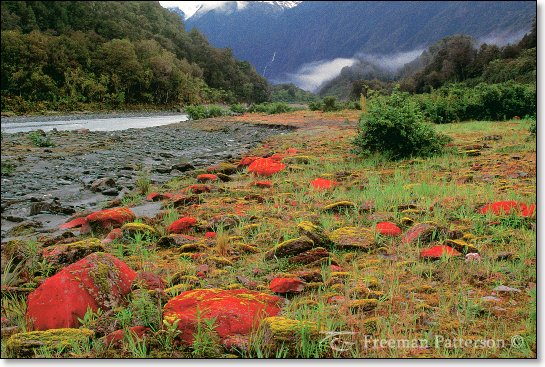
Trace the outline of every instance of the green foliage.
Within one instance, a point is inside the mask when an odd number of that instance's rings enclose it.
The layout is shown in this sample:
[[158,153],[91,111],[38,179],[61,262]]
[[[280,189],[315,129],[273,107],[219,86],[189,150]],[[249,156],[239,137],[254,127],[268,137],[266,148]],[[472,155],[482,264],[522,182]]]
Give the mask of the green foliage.
[[143,325],[157,330],[162,324],[161,306],[158,301],[151,296],[146,290],[140,290],[142,291],[132,293],[132,299],[128,306],[128,310],[130,310],[132,318],[132,325]]
[[230,107],[230,111],[237,114],[242,114],[246,112],[246,108],[241,104],[237,103],[238,104],[232,104]]
[[357,151],[366,154],[372,154],[376,153],[383,154],[391,159],[399,159],[414,156],[425,157],[440,153],[450,138],[436,133],[432,127],[424,122],[424,118],[417,103],[406,93],[396,91],[390,96],[378,96],[370,100],[368,108],[368,114],[361,117],[359,128],[359,133],[354,142]]
[[219,106],[211,105],[212,106],[196,105],[186,106],[184,109],[189,116],[192,120],[196,120],[227,115],[229,114],[229,111],[224,109]]
[[322,111],[327,112],[337,111],[339,108],[336,103],[336,98],[332,96],[327,96],[323,98],[322,103]]
[[38,147],[51,147],[55,146],[55,145],[46,134],[42,131],[31,131],[27,136],[28,138],[33,144],[34,145]]
[[532,120],[530,123],[529,129],[528,129],[531,135],[535,137],[537,136],[537,120]]
[[86,108],[119,108],[129,104],[180,105],[203,103],[244,101],[249,102],[263,102],[269,99],[269,85],[248,62],[237,61],[229,49],[214,49],[198,31],[185,32],[180,17],[154,2],[58,2],[54,3],[6,1],[2,3],[2,77],[1,84],[2,110],[20,113],[50,110],[74,110]]
[[322,109],[322,103],[321,101],[317,101],[315,102],[310,102],[308,105],[309,109],[312,111],[317,111]]
[[192,355],[197,358],[209,358],[218,357],[220,350],[220,339],[215,329],[215,325],[216,318],[209,318],[211,319],[202,318],[202,314],[199,308],[197,308],[197,316],[196,333],[194,333],[194,340],[192,346],[193,350]]
[[1,162],[1,175],[4,176],[9,176],[13,174],[14,173],[16,169],[16,165],[11,161],[8,161],[6,160]]
[[290,112],[294,110],[293,108],[286,104],[277,102],[275,103],[270,103],[254,104],[248,108],[248,112],[253,112],[271,114],[276,114]]
[[291,84],[282,84],[276,85],[271,87],[271,101],[274,102],[299,103],[305,103],[317,101],[318,97],[314,94],[310,92],[304,90],[290,83]]

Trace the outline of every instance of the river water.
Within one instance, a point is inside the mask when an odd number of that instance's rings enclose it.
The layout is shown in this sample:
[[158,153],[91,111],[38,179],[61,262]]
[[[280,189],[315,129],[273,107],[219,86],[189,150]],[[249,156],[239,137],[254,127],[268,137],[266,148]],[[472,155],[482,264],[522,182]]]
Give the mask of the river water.
[[75,116],[47,116],[8,118],[3,118],[1,124],[1,129],[3,133],[8,133],[27,132],[40,129],[44,131],[50,131],[54,129],[67,131],[69,130],[88,129],[91,131],[115,131],[124,130],[132,128],[143,128],[160,126],[189,120],[187,114],[154,114],[143,116],[126,116],[125,114],[121,116],[111,115]]

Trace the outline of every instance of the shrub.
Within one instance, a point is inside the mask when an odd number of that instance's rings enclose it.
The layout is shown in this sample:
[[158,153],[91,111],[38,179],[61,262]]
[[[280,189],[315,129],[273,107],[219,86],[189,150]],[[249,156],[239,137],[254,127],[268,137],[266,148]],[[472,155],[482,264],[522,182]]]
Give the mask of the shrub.
[[255,104],[251,106],[248,110],[248,112],[275,114],[289,112],[293,111],[293,107],[292,109],[288,104],[282,103],[277,102],[275,103],[269,103]]
[[245,111],[246,113],[246,108],[241,104],[237,103],[230,106],[230,110],[234,113],[239,114],[243,114]]
[[29,141],[30,140],[35,146],[40,147],[51,147],[55,146],[55,145],[43,131],[33,131],[28,134]]
[[323,109],[322,108],[322,103],[319,101],[315,101],[317,102],[310,102],[308,105],[308,106],[311,111],[315,111]]
[[227,115],[228,111],[224,109],[219,106],[213,105],[207,107],[202,105],[191,105],[184,108],[185,111],[192,120],[196,120]]
[[432,127],[424,122],[424,118],[416,101],[410,98],[408,93],[395,91],[391,96],[378,96],[368,102],[368,114],[361,116],[359,127],[359,132],[354,142],[359,153],[381,153],[391,159],[400,159],[413,156],[426,157],[442,152],[445,144],[450,141],[449,137],[436,133]]
[[322,107],[322,111],[327,112],[336,111],[339,109],[336,103],[336,98],[332,96],[327,96],[323,98]]

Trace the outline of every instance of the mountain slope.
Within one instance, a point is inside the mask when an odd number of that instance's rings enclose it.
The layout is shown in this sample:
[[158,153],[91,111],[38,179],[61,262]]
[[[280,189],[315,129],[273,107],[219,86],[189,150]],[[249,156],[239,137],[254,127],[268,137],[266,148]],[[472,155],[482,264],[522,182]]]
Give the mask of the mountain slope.
[[379,54],[385,54],[422,49],[446,36],[458,33],[467,34],[477,39],[503,41],[519,38],[530,29],[532,20],[536,13],[536,3],[531,1],[513,2],[442,2],[368,1],[358,2],[350,1],[326,2],[304,1],[294,8],[282,9],[262,3],[250,2],[248,6],[241,9],[232,4],[201,14],[197,13],[186,21],[188,29],[196,27],[217,47],[229,47],[233,49],[234,55],[253,64],[257,71],[274,81],[289,80],[288,73],[295,73],[304,64],[320,60],[329,60],[337,58],[350,58],[359,52]]

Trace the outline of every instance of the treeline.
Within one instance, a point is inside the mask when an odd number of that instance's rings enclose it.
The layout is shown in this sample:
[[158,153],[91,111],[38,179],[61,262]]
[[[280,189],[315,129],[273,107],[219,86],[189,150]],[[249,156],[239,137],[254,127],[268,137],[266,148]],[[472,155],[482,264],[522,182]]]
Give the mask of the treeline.
[[237,102],[258,103],[271,99],[267,81],[247,62],[235,60],[230,49],[216,49],[196,30],[185,32],[180,16],[163,8],[156,2],[109,2],[87,1],[56,2],[34,1],[5,1],[1,8],[1,85],[2,111],[27,112],[47,109],[60,110],[74,110],[96,106],[111,108],[122,107],[129,104],[148,104],[170,106],[215,102],[233,103]]

